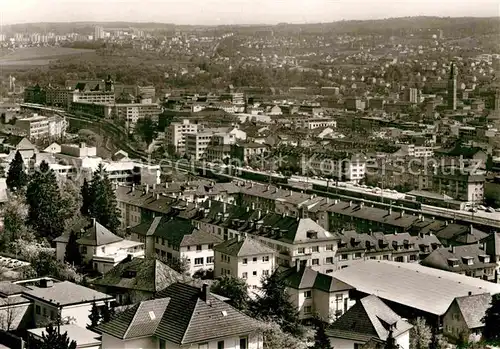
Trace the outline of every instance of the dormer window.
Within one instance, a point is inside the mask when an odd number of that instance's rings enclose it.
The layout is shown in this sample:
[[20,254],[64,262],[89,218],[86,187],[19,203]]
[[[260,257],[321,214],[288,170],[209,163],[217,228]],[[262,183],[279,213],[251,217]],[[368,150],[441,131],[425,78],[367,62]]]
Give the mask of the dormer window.
[[315,231],[308,231],[307,234],[307,238],[310,239],[317,239],[318,237],[318,233]]
[[455,268],[453,267],[458,267],[459,265],[459,260],[456,258],[448,258],[448,264],[449,266]]
[[466,265],[473,265],[473,257],[469,256],[464,256],[463,258],[462,256],[463,263]]
[[490,263],[490,256],[488,255],[479,255],[479,260],[483,263]]
[[126,278],[135,278],[137,274],[138,273],[134,270],[129,270],[125,271],[123,276]]

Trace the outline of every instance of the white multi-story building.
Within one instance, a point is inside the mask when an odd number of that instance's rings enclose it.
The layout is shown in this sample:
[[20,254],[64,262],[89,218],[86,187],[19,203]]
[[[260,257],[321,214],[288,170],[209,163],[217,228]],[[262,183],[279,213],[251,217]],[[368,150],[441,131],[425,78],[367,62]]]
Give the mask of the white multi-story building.
[[68,92],[68,104],[70,107],[72,103],[76,103],[83,102],[98,104],[111,103],[115,103],[115,95],[113,91],[82,91],[77,90]]
[[431,146],[417,146],[413,144],[396,144],[402,148],[400,150],[404,156],[415,157],[419,158],[420,157],[432,157],[434,154],[434,148]]
[[203,158],[209,145],[211,142],[214,135],[212,132],[201,132],[188,134],[185,137],[186,140],[185,153],[188,157],[197,161]]
[[276,251],[254,239],[246,236],[237,235],[237,237],[219,244],[214,247],[214,277],[217,278],[226,275],[234,276],[244,280],[249,287],[249,291],[260,289],[262,278],[272,274],[276,266],[275,261]]
[[186,119],[179,123],[172,123],[166,128],[165,133],[166,140],[167,146],[173,146],[176,152],[180,154],[184,154],[186,150],[186,135],[189,134],[197,133],[199,125],[190,122],[190,121]]
[[134,129],[139,119],[150,118],[156,121],[158,120],[158,117],[161,112],[161,109],[159,105],[155,103],[122,103],[120,104],[110,104],[106,105],[105,109],[105,117],[115,118],[117,119],[124,120],[126,125],[127,129],[132,130]]
[[50,137],[59,138],[65,135],[68,124],[65,118],[58,116],[47,117],[34,114],[32,117],[19,119],[16,123],[17,127],[26,132],[27,136],[32,139],[38,139],[46,137]]
[[312,130],[318,128],[325,128],[327,127],[336,128],[337,124],[335,120],[327,118],[312,118],[308,119],[298,120],[296,125],[299,127],[306,128],[310,130]]
[[342,181],[360,182],[365,177],[366,167],[366,159],[362,156],[353,156],[344,158],[336,157],[331,157],[319,154],[315,154],[309,158],[304,157],[302,170],[314,175],[324,177],[332,177]]

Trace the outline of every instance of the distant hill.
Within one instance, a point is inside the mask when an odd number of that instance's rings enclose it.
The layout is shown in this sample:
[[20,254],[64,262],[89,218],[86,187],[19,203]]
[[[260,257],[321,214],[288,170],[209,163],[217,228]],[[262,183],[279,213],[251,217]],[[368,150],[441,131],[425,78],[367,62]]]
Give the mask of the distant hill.
[[364,34],[394,31],[397,35],[399,31],[441,30],[451,32],[458,30],[459,32],[485,34],[500,32],[500,21],[499,17],[482,18],[478,17],[431,17],[420,16],[414,17],[391,18],[378,20],[358,20],[338,21],[327,23],[293,24],[283,23],[275,25],[222,25],[214,26],[192,25],[178,25],[171,23],[139,22],[88,22],[46,23],[36,23],[5,25],[3,27],[4,32],[38,31],[42,32],[51,31],[58,33],[76,32],[84,34],[93,33],[96,24],[105,28],[137,28],[147,30],[153,30],[172,31],[176,30],[187,31],[207,30],[236,31],[250,32],[256,30],[272,30],[276,33],[284,32],[319,33],[331,32],[340,33],[355,33]]

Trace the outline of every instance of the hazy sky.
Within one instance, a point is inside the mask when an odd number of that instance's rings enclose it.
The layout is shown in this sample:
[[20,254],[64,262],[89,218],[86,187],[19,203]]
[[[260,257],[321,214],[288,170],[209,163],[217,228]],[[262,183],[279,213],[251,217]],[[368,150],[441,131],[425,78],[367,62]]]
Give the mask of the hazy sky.
[[328,22],[346,19],[376,19],[394,17],[423,15],[436,16],[472,16],[483,17],[500,15],[500,0],[495,0],[0,0],[0,22],[4,24],[35,22],[107,21],[162,22],[180,24],[253,24],[260,23],[273,24],[281,22],[295,23]]

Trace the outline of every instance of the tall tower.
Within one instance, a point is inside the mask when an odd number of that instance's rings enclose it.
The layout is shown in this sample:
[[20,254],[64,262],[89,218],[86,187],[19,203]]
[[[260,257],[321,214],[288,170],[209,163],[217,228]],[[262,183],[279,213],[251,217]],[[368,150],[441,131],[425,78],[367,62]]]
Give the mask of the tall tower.
[[448,101],[448,109],[455,110],[456,110],[457,104],[457,69],[455,63],[451,63],[450,71],[450,75],[448,81],[448,93],[447,97]]

